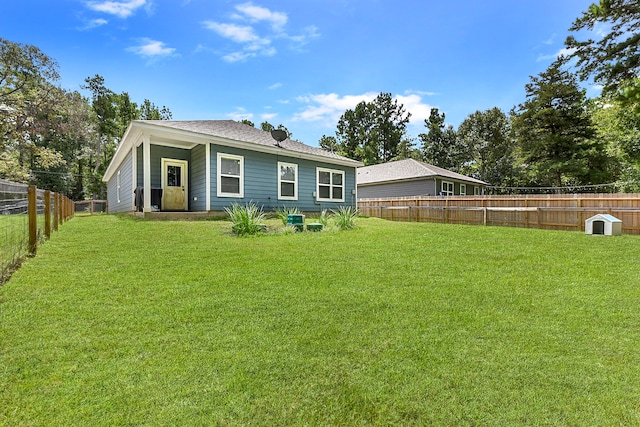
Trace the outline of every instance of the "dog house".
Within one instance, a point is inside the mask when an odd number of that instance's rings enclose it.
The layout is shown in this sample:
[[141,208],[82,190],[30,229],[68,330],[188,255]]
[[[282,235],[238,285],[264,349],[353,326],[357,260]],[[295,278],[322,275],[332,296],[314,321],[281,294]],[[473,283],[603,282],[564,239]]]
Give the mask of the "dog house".
[[606,235],[622,235],[622,221],[614,216],[607,214],[598,214],[585,221],[585,234]]

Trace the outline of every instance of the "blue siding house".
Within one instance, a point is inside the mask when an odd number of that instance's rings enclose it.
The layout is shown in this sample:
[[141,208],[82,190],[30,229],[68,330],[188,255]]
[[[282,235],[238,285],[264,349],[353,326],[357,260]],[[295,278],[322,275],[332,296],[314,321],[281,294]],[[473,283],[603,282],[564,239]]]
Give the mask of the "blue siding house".
[[297,207],[304,212],[313,212],[345,206],[356,207],[356,170],[362,163],[289,139],[278,142],[269,133],[233,120],[215,120],[211,121],[133,121],[127,130],[103,178],[107,185],[109,212],[152,212],[156,211],[211,212],[221,211],[235,202],[241,204],[253,202],[267,210],[288,207]]

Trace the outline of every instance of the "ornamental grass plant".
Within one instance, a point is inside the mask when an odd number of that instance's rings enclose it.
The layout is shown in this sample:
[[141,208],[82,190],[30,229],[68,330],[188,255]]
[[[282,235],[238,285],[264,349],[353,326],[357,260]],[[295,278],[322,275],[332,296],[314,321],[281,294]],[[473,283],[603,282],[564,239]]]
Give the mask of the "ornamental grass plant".
[[235,202],[230,208],[226,207],[224,208],[232,223],[232,232],[239,236],[254,235],[264,232],[266,229],[264,222],[266,218],[266,214],[263,212],[262,207],[258,207],[255,203],[251,202],[243,206]]

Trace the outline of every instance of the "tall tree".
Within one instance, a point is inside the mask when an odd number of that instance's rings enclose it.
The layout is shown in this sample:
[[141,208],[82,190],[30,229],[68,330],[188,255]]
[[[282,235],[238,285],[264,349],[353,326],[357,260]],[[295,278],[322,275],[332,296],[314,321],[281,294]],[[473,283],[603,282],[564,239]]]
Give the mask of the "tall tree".
[[347,110],[341,117],[338,123],[336,134],[340,153],[351,158],[362,161],[367,165],[377,164],[389,161],[397,157],[399,147],[406,133],[406,127],[409,122],[411,115],[397,99],[392,98],[391,93],[381,93],[371,102],[362,101],[352,110]]
[[336,153],[339,149],[338,143],[335,137],[323,135],[320,139],[319,142],[319,147],[327,151],[334,153]]
[[513,184],[513,165],[515,161],[514,149],[515,145],[510,137],[510,122],[506,114],[500,108],[495,107],[485,111],[477,111],[466,118],[459,126],[457,132],[459,140],[469,155],[469,160],[462,168],[463,173],[497,186]]
[[90,160],[92,167],[89,180],[89,188],[94,198],[103,198],[106,190],[104,185],[101,181],[101,177],[104,170],[109,159],[108,154],[114,150],[110,147],[115,145],[119,133],[119,129],[117,117],[116,94],[105,86],[103,77],[97,74],[93,77],[89,77],[85,79],[86,85],[80,86],[84,89],[88,89],[91,93],[91,102],[97,134]]
[[0,151],[5,164],[0,173],[0,177],[25,182],[29,180],[32,167],[40,156],[42,161],[51,164],[50,160],[55,160],[56,156],[44,148],[38,148],[36,144],[42,133],[47,131],[49,127],[46,119],[55,105],[55,99],[59,92],[55,84],[59,77],[57,63],[35,46],[13,42],[0,38]]
[[557,186],[601,183],[605,176],[607,163],[602,144],[594,139],[595,131],[585,106],[585,90],[579,88],[576,76],[561,68],[561,63],[557,60],[544,72],[533,78],[525,87],[527,101],[512,110],[512,124],[522,161],[529,174],[530,185],[550,185]]
[[172,120],[172,114],[170,110],[165,106],[161,108],[158,107],[148,99],[144,99],[144,100],[139,110],[139,118],[142,120]]
[[441,167],[459,173],[463,165],[468,159],[468,155],[459,141],[455,129],[450,125],[445,125],[445,113],[440,113],[438,108],[431,108],[430,115],[424,122],[427,132],[419,135],[422,145],[423,160],[435,166]]
[[[638,78],[640,74],[640,3],[636,0],[601,0],[597,3],[593,3],[571,26],[570,31],[577,32],[586,29],[593,31],[598,24],[604,24],[602,28],[608,28],[606,34],[597,40],[591,39],[579,41],[572,34],[567,38],[565,45],[574,52],[569,56],[578,58],[579,76],[583,81],[592,76],[594,81],[604,86],[604,94],[617,93],[623,99],[640,107],[640,82]],[[603,33],[598,31],[599,36]]]
[[640,116],[617,100],[606,96],[589,101],[589,107],[596,132],[596,136],[604,145],[611,160],[613,180],[625,182],[625,191],[638,191],[640,185],[631,183],[640,183]]

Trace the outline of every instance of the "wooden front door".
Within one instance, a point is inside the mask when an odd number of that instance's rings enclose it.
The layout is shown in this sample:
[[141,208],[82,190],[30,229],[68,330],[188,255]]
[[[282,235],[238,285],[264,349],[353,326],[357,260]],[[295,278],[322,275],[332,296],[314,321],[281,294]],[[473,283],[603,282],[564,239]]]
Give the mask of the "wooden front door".
[[188,208],[187,198],[188,192],[188,162],[183,160],[170,159],[162,158],[162,189],[163,189],[161,210],[166,211],[186,211]]

